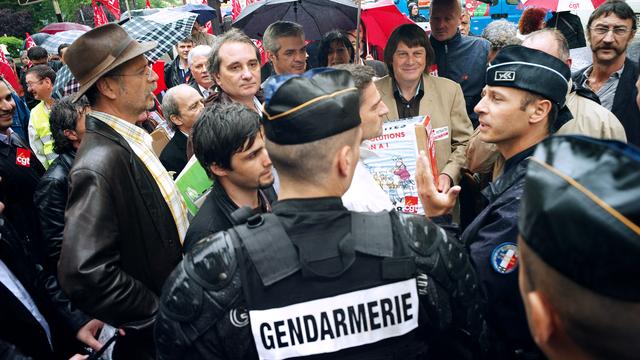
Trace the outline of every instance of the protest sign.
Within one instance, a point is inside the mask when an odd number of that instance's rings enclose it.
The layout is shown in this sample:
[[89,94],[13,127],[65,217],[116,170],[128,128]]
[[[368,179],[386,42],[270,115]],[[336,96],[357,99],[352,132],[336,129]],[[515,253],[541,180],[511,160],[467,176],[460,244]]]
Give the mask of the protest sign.
[[433,130],[429,116],[419,116],[410,118],[387,122],[383,126],[383,135],[372,139],[368,143],[368,148],[374,155],[362,160],[364,164],[375,180],[387,194],[394,207],[401,212],[417,214],[425,214],[421,203],[420,205],[415,179],[416,163],[419,150],[423,150],[427,153],[435,180],[438,177]]

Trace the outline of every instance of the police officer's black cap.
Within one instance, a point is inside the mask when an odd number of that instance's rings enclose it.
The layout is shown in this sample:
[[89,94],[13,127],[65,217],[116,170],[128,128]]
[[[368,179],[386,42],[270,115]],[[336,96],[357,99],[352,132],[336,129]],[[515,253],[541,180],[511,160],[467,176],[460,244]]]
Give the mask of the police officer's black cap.
[[265,103],[263,109],[263,123],[266,137],[272,142],[283,145],[303,144],[333,136],[356,127],[360,125],[359,106],[359,95],[349,71],[323,68],[319,68],[308,71],[301,75],[281,75],[270,78],[265,85]]
[[511,87],[535,93],[557,104],[560,109],[564,106],[568,91],[571,74],[569,67],[563,62],[555,57],[541,51],[517,45],[511,45],[501,49],[488,68],[486,74],[486,85]]
[[553,136],[538,145],[533,157],[529,162],[523,199],[519,216],[519,231],[525,242],[545,263],[576,283],[596,293],[619,300],[634,302],[640,301],[640,268],[639,264],[640,254],[640,149],[617,141],[605,141],[579,136]]

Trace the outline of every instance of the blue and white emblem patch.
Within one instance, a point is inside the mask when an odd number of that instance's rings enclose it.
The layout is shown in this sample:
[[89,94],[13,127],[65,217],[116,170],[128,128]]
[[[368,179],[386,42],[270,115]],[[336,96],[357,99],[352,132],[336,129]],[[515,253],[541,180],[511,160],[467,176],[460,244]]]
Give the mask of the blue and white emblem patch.
[[519,252],[517,244],[510,242],[506,242],[497,246],[492,252],[490,260],[493,267],[498,273],[504,274],[508,274],[512,272],[517,268],[518,264],[519,256]]

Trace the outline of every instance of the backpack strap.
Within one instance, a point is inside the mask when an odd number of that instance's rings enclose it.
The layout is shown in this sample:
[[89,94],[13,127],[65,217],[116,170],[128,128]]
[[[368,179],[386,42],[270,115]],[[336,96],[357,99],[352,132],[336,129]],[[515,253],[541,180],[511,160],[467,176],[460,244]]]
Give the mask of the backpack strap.
[[375,256],[385,257],[389,257],[393,256],[393,234],[390,216],[389,212],[351,212],[351,230],[352,234],[355,239],[355,250],[362,253]]
[[264,286],[269,286],[291,275],[300,269],[300,265],[297,253],[292,242],[277,217],[277,216],[268,213],[252,216],[246,224],[241,225],[229,230],[229,232],[235,232],[237,236],[244,246],[260,277]]

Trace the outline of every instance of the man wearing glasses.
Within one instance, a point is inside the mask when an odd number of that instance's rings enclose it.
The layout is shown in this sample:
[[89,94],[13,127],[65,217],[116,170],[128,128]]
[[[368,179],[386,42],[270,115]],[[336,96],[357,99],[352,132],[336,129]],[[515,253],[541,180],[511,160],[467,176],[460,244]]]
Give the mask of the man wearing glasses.
[[629,144],[640,145],[640,111],[635,100],[638,91],[634,85],[639,75],[638,64],[626,57],[626,51],[629,44],[635,35],[637,27],[635,15],[632,9],[622,0],[610,0],[598,7],[591,15],[587,24],[587,37],[592,51],[593,65],[579,71],[573,77],[573,81],[577,86],[587,88],[595,92],[598,96],[602,105],[616,115],[624,127]]
[[83,34],[67,49],[67,64],[80,85],[73,102],[85,94],[93,111],[86,117],[86,132],[69,175],[69,198],[65,215],[64,237],[58,268],[59,282],[73,303],[87,314],[113,326],[124,329],[125,335],[117,339],[113,353],[113,359],[154,359],[152,328],[158,308],[158,297],[165,280],[181,258],[181,245],[188,226],[186,208],[172,179],[153,151],[150,136],[135,124],[140,114],[153,105],[153,95],[158,79],[143,54],[156,46],[155,42],[137,43],[117,24],[107,24]]

